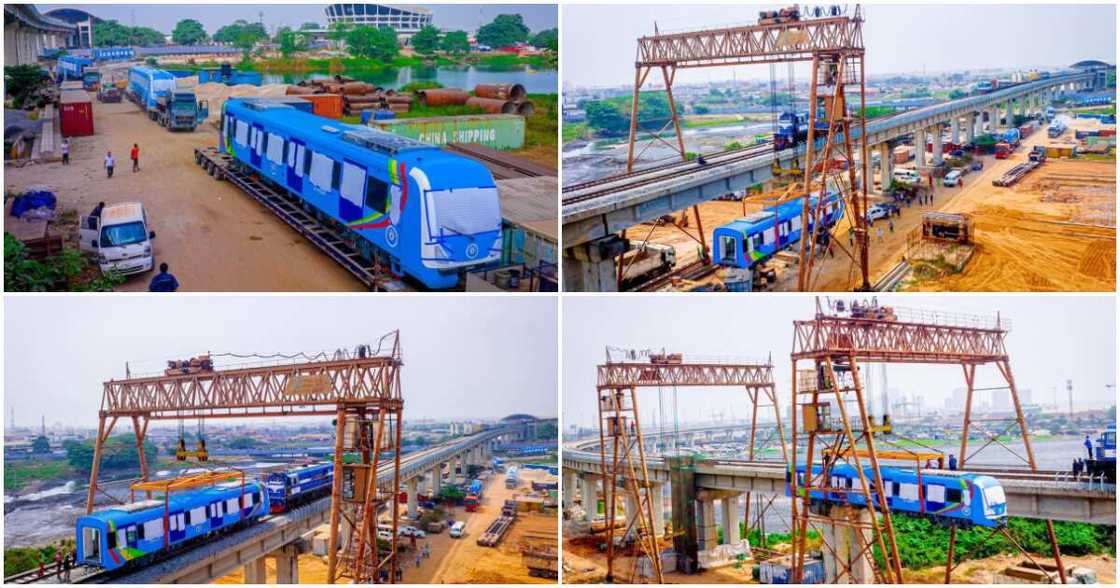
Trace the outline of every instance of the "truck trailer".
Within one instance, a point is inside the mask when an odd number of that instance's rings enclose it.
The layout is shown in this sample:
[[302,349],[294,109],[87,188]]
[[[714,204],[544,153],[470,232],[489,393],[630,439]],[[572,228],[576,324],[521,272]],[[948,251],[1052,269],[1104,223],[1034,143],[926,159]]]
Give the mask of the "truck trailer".
[[151,120],[156,120],[158,112],[158,97],[174,92],[176,88],[176,81],[172,74],[164,70],[143,66],[136,66],[129,68],[127,97],[139,106],[146,112]]

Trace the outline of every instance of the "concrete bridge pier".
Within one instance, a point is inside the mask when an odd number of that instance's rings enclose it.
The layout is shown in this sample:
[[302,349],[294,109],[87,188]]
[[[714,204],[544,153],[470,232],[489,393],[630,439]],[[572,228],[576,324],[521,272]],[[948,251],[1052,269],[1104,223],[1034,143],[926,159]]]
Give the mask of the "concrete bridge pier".
[[272,553],[276,560],[277,572],[277,584],[299,584],[299,574],[298,557],[303,551],[298,544],[289,544]]
[[263,584],[267,583],[266,563],[264,558],[260,557],[250,562],[244,566],[243,583],[248,584]]
[[458,464],[458,470],[464,482],[468,481],[468,469],[466,460],[466,456],[463,452],[457,456]]
[[651,493],[653,517],[653,532],[656,537],[663,537],[665,528],[664,499],[664,483],[651,482]]
[[926,141],[926,129],[919,129],[914,132],[915,164],[917,170],[924,170],[926,167],[925,153]]
[[[833,507],[829,516],[839,523],[822,527],[824,541],[835,551],[835,557],[826,549],[822,549],[824,553],[825,584],[868,584],[874,582],[874,573],[868,559],[860,555],[863,546],[874,540],[870,527],[870,515],[865,509],[849,507]],[[864,525],[863,528],[852,527],[853,524]]]
[[609,292],[618,291],[615,258],[625,252],[629,246],[628,241],[614,234],[606,237],[565,249],[563,265],[565,288],[570,291]]
[[442,488],[442,463],[436,465],[431,471],[429,475],[431,495],[435,496],[439,494]]
[[950,139],[951,143],[956,144],[960,144],[960,119],[954,116],[954,117],[950,119]]
[[740,518],[739,503],[740,494],[736,493],[731,495],[725,496],[721,501],[721,525],[723,529],[723,539],[722,544],[727,545],[735,545],[741,540],[739,529]]
[[584,520],[589,523],[593,521],[597,514],[599,497],[599,480],[590,476],[585,476],[581,478],[581,504],[584,511]]
[[[638,517],[639,504],[631,493],[627,492],[624,496],[625,526],[624,529],[628,530],[632,533],[636,533],[638,524],[635,522]],[[624,487],[628,487],[630,482],[626,481]]]
[[693,455],[667,455],[671,488],[671,511],[673,535],[673,546],[676,559],[676,570],[685,574],[693,574],[699,572],[698,511],[697,493],[695,483],[695,467]]
[[406,482],[407,509],[408,517],[414,520],[418,517],[418,502],[417,498],[418,484],[418,479],[415,476]]
[[966,126],[966,139],[969,144],[973,144],[977,131],[977,126],[982,124],[982,114],[976,113],[972,113],[966,116],[967,125]]
[[879,145],[880,157],[880,171],[881,193],[885,193],[892,181],[893,175],[893,155],[892,144],[889,142],[884,142]]
[[697,520],[697,529],[696,533],[699,551],[704,552],[715,548],[719,545],[715,503],[718,498],[708,491],[701,491],[697,496],[696,502]]
[[936,167],[943,164],[943,130],[940,123],[931,128],[932,138],[932,165]]
[[1006,115],[1005,126],[1009,128],[1014,126],[1014,115],[1012,109],[1013,101],[1008,100],[1005,105],[1006,111]]

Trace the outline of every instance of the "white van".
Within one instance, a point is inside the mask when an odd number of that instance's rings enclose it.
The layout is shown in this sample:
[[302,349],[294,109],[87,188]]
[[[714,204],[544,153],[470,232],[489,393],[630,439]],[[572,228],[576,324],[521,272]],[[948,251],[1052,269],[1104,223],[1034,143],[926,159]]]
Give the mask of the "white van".
[[899,182],[911,184],[916,184],[921,182],[921,175],[914,169],[901,168],[903,169],[895,169],[893,173],[893,179]]
[[151,270],[154,263],[152,241],[156,236],[155,231],[150,231],[143,205],[138,202],[109,205],[103,208],[99,217],[81,217],[79,226],[80,250],[84,252],[95,253],[103,273],[113,269],[125,275],[137,274]]
[[455,538],[460,538],[464,535],[465,529],[465,522],[461,521],[455,521],[450,528],[450,537]]
[[952,170],[944,176],[942,183],[946,187],[952,187],[957,186],[961,183],[962,173],[960,170]]

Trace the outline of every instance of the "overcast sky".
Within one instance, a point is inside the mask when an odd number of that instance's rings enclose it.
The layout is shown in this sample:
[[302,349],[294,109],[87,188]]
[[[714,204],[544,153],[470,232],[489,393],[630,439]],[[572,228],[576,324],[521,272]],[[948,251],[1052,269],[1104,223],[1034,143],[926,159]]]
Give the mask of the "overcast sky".
[[[784,417],[790,391],[790,352],[792,348],[792,320],[812,319],[815,307],[812,297],[795,295],[715,296],[646,296],[566,297],[563,306],[563,403],[564,425],[596,426],[595,385],[596,366],[604,361],[605,346],[640,349],[665,349],[671,352],[763,358],[772,353],[776,383]],[[903,307],[1005,317],[1012,321],[1007,343],[1017,387],[1031,390],[1033,403],[1066,402],[1065,381],[1073,379],[1076,407],[1115,405],[1115,394],[1104,387],[1115,382],[1116,369],[1115,302],[1112,296],[929,296],[915,294],[880,298],[881,302]],[[897,389],[906,395],[923,394],[926,404],[941,408],[954,389],[965,386],[961,368],[952,366],[914,366],[892,365],[887,368],[888,389]],[[681,421],[711,420],[721,411],[726,419],[747,419],[750,410],[743,389],[730,388],[678,388],[677,410]],[[659,400],[657,388],[644,388],[638,395],[644,423],[658,422],[651,414],[662,401],[669,420],[673,389],[663,389]],[[997,369],[990,365],[977,371],[977,388],[997,385]],[[869,384],[876,386],[877,375]]]
[[[315,22],[326,27],[325,4],[227,4],[211,1],[197,4],[95,4],[38,4],[37,7],[42,13],[54,8],[67,7],[79,8],[103,19],[115,19],[123,24],[150,27],[169,35],[180,19],[192,18],[201,22],[208,33],[213,34],[217,29],[238,19],[254,22],[263,19],[266,29],[271,32],[283,25],[295,28],[305,22]],[[459,4],[417,4],[433,10],[433,25],[443,29],[461,29],[473,32],[499,14],[521,14],[527,26],[534,31],[557,27],[557,11],[554,5],[534,5],[512,4],[501,5]]]
[[6,297],[4,305],[4,423],[7,427],[10,408],[15,406],[17,425],[37,424],[44,413],[48,423],[96,427],[103,381],[124,377],[127,361],[133,373],[161,371],[165,360],[185,358],[205,352],[267,353],[329,350],[371,343],[388,331],[400,329],[404,363],[402,378],[406,419],[500,418],[516,412],[551,418],[557,417],[557,336],[556,299],[548,297],[469,297],[465,296],[377,297],[162,297],[146,296],[62,296]]
[[[1097,59],[1114,64],[1116,52],[1116,8],[1114,4],[1092,5],[932,5],[864,4],[865,17],[864,32],[868,75],[911,72],[995,68],[1064,67],[1083,59]],[[633,84],[637,37],[653,34],[655,21],[661,32],[753,24],[761,9],[774,9],[780,5],[749,4],[713,5],[681,3],[665,5],[568,5],[564,7],[562,33],[562,64],[565,86],[616,86]],[[769,66],[756,66],[707,68],[679,71],[676,84],[734,79],[769,79]],[[803,66],[794,75],[804,82],[809,67]],[[786,80],[786,66],[778,66],[779,80]],[[659,75],[649,76],[660,85]]]

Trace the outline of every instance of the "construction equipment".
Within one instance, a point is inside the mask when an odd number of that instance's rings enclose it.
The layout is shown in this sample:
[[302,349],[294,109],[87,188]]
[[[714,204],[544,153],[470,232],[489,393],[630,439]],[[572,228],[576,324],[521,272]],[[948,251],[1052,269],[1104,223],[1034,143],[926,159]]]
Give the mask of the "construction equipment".
[[533,577],[548,578],[553,579],[558,578],[559,555],[556,546],[534,545],[529,545],[522,548],[521,552],[522,556],[522,561],[529,570],[529,575]]
[[992,181],[993,186],[1002,187],[1009,187],[1019,182],[1022,178],[1041,165],[1041,161],[1034,160],[1017,165],[1009,170],[1001,176]]
[[512,500],[506,500],[503,505],[501,516],[494,520],[477,540],[476,543],[481,546],[494,547],[498,545],[504,537],[516,519],[518,507],[516,501]]

